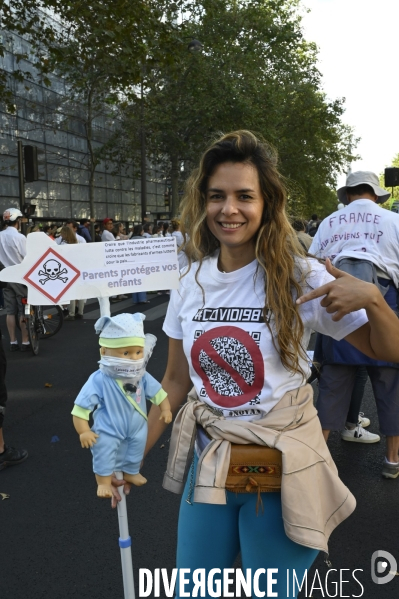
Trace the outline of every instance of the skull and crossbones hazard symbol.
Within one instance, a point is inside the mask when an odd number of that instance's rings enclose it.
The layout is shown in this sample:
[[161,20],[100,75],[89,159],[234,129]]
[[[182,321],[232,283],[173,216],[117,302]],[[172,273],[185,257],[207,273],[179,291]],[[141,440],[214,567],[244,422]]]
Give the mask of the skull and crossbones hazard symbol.
[[60,300],[75,282],[77,282],[81,274],[79,269],[77,268],[63,256],[56,251],[52,246],[41,256],[23,277],[27,284],[32,286],[54,303],[58,303]]
[[68,277],[62,277],[61,275],[69,273],[66,268],[61,269],[61,263],[54,259],[48,259],[43,265],[44,270],[40,270],[38,273],[39,276],[43,276],[47,277],[43,279],[38,279],[43,286],[48,280],[54,280],[58,279],[65,283],[68,281]]

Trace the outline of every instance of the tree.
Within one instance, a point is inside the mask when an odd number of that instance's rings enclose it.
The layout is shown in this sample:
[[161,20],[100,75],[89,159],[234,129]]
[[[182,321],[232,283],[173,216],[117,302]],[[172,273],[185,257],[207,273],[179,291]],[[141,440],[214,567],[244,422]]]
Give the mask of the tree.
[[[174,58],[172,54],[158,53],[159,48],[174,35],[177,7],[161,0],[136,0],[132,3],[125,0],[113,0],[112,4],[96,0],[71,0],[67,2],[59,0],[40,0],[37,4],[29,1],[9,0],[3,26],[28,37],[35,56],[34,62],[45,84],[51,86],[50,72],[65,80],[67,93],[59,98],[47,112],[43,126],[54,126],[58,129],[70,129],[72,123],[79,122],[87,142],[87,155],[84,165],[89,175],[89,196],[91,217],[95,217],[94,192],[94,173],[101,160],[118,155],[119,130],[99,143],[95,139],[93,128],[101,117],[117,121],[118,107],[132,91],[141,78],[144,62],[162,64]],[[10,90],[6,89],[2,97],[14,108]],[[19,71],[14,75],[20,78],[32,77],[30,73]],[[49,12],[57,16],[58,22],[52,22]],[[51,25],[46,28],[47,20]]]
[[303,39],[297,0],[199,0],[188,3],[192,20],[181,24],[181,38],[192,35],[204,44],[204,52],[199,56],[189,56],[182,51],[179,58],[171,64],[157,68],[146,79],[145,110],[146,127],[149,132],[149,149],[156,160],[168,160],[174,191],[174,211],[177,191],[176,179],[182,162],[189,164],[196,162],[207,141],[221,132],[240,128],[251,129],[260,133],[279,150],[282,174],[287,178],[291,202],[295,210],[324,212],[331,209],[333,196],[330,187],[334,185],[337,173],[345,168],[352,158],[351,148],[355,145],[351,129],[342,124],[343,100],[328,101],[321,87],[321,77],[316,65],[317,57],[316,47]]
[[[4,67],[0,69],[0,102],[4,103],[8,112],[15,113],[15,105],[10,80],[16,80],[21,82],[25,80],[33,80],[37,75],[36,69],[28,66],[25,61],[31,58],[28,48],[14,54],[16,64],[7,65],[7,60],[10,56],[8,50],[11,33],[15,33],[23,37],[28,41],[31,48],[40,46],[42,42],[49,43],[55,36],[54,23],[44,11],[46,3],[39,0],[3,0],[0,9],[0,56]],[[42,68],[40,72],[43,79],[49,84],[46,68]]]

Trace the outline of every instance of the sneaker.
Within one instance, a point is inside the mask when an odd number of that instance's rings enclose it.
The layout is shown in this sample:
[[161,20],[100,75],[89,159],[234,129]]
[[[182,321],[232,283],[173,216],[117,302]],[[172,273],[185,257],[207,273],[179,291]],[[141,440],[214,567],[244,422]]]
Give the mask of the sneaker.
[[18,343],[10,343],[10,352],[20,351],[18,350],[20,349]]
[[359,425],[352,430],[350,430],[345,428],[341,433],[341,439],[345,441],[357,442],[360,443],[375,443],[380,441],[380,436],[376,434],[371,433],[363,428],[363,427]]
[[64,316],[64,320],[70,321],[75,320],[75,315],[68,314],[65,318]]
[[371,422],[369,418],[365,417],[363,412],[359,412],[358,421],[361,427],[365,428],[369,426]]
[[26,460],[28,456],[28,452],[25,450],[19,450],[15,448],[5,446],[5,450],[3,454],[0,454],[0,470],[2,470],[8,466],[16,465]]
[[31,344],[29,343],[27,344],[21,344],[20,349],[21,352],[26,352],[31,350]]
[[385,460],[382,471],[382,476],[385,478],[394,479],[398,477],[399,475],[399,463],[395,465],[393,464],[387,464]]
[[83,315],[77,313],[76,315],[75,313],[75,319],[82,319],[83,317]]

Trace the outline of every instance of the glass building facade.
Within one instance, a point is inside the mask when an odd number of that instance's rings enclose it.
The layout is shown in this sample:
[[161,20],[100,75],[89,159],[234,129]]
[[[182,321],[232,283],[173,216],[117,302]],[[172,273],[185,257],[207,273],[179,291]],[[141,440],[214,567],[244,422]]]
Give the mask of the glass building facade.
[[[115,175],[116,165],[103,161],[96,168],[94,179],[94,192],[95,214],[90,214],[89,197],[88,145],[83,121],[78,118],[63,118],[62,107],[67,91],[63,78],[50,75],[51,87],[42,84],[33,64],[28,60],[19,60],[18,69],[32,73],[32,79],[19,81],[10,76],[9,83],[15,102],[16,114],[8,113],[5,106],[0,103],[0,214],[8,207],[20,207],[17,150],[17,142],[22,141],[23,145],[33,145],[38,148],[39,180],[25,184],[25,204],[36,204],[35,219],[52,221],[70,218],[79,219],[92,216],[99,220],[107,217],[127,222],[141,222],[140,180],[136,178],[138,165],[126,165]],[[149,166],[147,177],[147,208],[149,221],[167,217],[169,209],[165,203],[166,179],[161,169]],[[30,42],[13,33],[0,31],[1,38],[6,50],[0,61],[0,68],[10,74],[17,68],[17,56],[23,54],[31,56]],[[95,147],[101,146],[115,131],[115,121],[108,115],[99,115],[93,123],[93,142]]]

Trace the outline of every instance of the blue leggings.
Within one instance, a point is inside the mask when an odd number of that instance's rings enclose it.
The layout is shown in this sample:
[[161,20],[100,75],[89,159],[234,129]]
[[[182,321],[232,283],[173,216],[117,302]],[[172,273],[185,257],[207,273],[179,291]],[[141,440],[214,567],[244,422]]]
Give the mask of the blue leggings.
[[[207,572],[213,568],[231,568],[236,558],[241,550],[243,574],[247,568],[252,568],[252,576],[258,568],[278,568],[278,573],[272,575],[278,582],[272,586],[273,592],[278,592],[278,598],[292,597],[292,572],[294,568],[298,579],[301,582],[306,569],[310,568],[318,554],[318,550],[305,547],[290,540],[285,534],[282,517],[280,492],[261,493],[264,511],[260,508],[257,517],[256,512],[257,494],[238,494],[227,492],[227,505],[218,505],[198,503],[187,504],[191,475],[190,471],[182,498],[179,515],[177,553],[177,568],[188,568],[192,571],[198,568],[204,568]],[[259,589],[267,594],[266,574],[259,577]],[[287,568],[291,576],[290,595],[287,595]],[[194,481],[198,460],[194,459]],[[184,591],[191,591],[192,586],[186,584]],[[177,589],[176,599],[181,597]],[[235,589],[233,584],[228,590]]]

